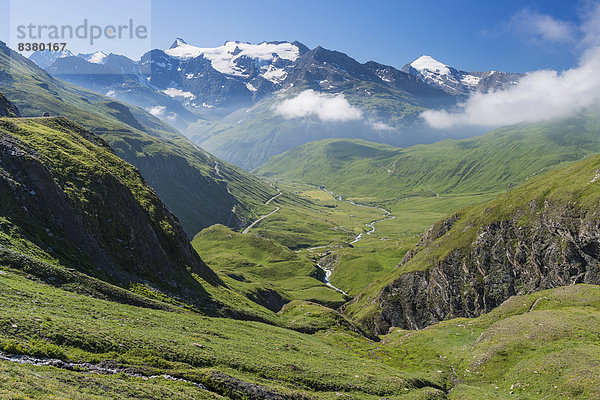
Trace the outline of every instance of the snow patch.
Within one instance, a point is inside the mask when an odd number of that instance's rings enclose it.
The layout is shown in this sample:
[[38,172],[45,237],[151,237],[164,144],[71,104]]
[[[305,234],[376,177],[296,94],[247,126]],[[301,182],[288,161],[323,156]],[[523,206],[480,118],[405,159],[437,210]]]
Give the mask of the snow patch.
[[96,52],[88,54],[80,54],[79,57],[80,57],[87,61],[91,63],[98,64],[103,64],[105,59],[107,55],[101,51]]
[[475,86],[480,82],[481,78],[471,75],[464,75],[461,80],[464,84],[471,86]]
[[445,75],[450,75],[450,68],[446,65],[436,60],[430,56],[423,55],[411,63],[410,66],[420,72],[427,71],[434,72],[438,74]]
[[264,78],[272,82],[277,83],[282,80],[286,78],[287,72],[282,68],[277,68],[272,65],[269,65],[264,71],[261,75]]
[[264,61],[270,62],[280,58],[285,60],[294,61],[299,57],[299,48],[291,43],[269,43],[265,42],[255,45],[232,41],[227,42],[222,46],[214,48],[203,48],[190,45],[181,40],[177,40],[170,49],[165,50],[165,53],[173,57],[181,59],[187,59],[202,56],[211,61],[212,67],[223,74],[240,76],[244,73],[236,66],[235,61],[243,56]]
[[172,88],[173,87],[169,88],[165,89],[167,90],[162,90],[162,92],[173,98],[179,97],[192,100],[195,99],[195,95],[190,92],[184,91],[180,89]]

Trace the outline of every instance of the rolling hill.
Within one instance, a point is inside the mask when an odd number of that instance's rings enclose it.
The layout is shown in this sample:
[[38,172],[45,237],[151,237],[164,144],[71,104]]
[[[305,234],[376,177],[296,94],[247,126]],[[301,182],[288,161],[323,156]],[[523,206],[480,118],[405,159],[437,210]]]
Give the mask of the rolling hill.
[[445,140],[438,143],[401,148],[359,140],[339,139],[329,139],[305,144],[273,158],[255,171],[264,177],[289,179],[323,186],[346,197],[367,199],[373,201],[395,200],[412,196],[434,196],[438,194],[499,192],[513,187],[536,175],[596,152],[600,152],[600,120],[596,109],[591,109],[572,118],[532,124],[523,124],[501,128],[481,136],[459,140]]

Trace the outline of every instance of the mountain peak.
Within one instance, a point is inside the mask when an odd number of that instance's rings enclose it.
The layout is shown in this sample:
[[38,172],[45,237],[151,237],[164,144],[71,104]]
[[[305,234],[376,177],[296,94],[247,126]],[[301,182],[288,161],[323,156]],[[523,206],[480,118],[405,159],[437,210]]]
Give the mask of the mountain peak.
[[107,54],[101,51],[99,51],[86,55],[80,55],[80,57],[91,63],[98,64],[103,64],[104,60],[107,56]]
[[448,65],[444,64],[430,56],[426,55],[422,55],[411,63],[410,64],[411,67],[418,71],[422,71],[427,70],[433,72],[437,72],[441,74],[450,74],[450,69]]
[[182,45],[184,45],[188,43],[183,39],[178,37],[172,44],[169,48],[170,49],[176,48]]

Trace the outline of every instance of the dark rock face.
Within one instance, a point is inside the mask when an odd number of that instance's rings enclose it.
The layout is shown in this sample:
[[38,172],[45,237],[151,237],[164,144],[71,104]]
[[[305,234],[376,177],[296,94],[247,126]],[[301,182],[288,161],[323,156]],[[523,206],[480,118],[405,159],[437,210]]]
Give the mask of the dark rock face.
[[1,92],[0,95],[0,117],[16,117],[20,116],[19,110],[18,110],[16,106],[11,103]]
[[[595,210],[587,211],[570,206],[553,206],[545,203],[544,212],[539,214],[529,213],[530,223],[524,227],[519,221],[520,215],[479,228],[475,240],[464,250],[454,250],[444,259],[424,271],[406,273],[384,289],[375,300],[381,305],[381,312],[371,323],[371,328],[380,333],[384,333],[393,326],[411,329],[419,329],[443,320],[458,317],[474,317],[490,311],[511,296],[562,286],[580,283],[600,284],[600,217]],[[428,245],[445,234],[455,221],[455,216],[442,224],[443,228],[427,232],[420,246]],[[407,263],[414,256],[415,252],[406,255],[399,267]]]
[[255,292],[247,295],[247,298],[252,301],[274,312],[280,311],[285,304],[290,301],[284,298],[283,298],[281,294],[275,290],[271,289],[257,289]]
[[[308,400],[308,397],[299,393],[281,393],[268,387],[258,384],[247,382],[218,371],[213,371],[208,378],[203,381],[203,384],[210,390],[214,391],[231,398],[242,398],[252,400]],[[293,364],[290,368],[294,368]]]

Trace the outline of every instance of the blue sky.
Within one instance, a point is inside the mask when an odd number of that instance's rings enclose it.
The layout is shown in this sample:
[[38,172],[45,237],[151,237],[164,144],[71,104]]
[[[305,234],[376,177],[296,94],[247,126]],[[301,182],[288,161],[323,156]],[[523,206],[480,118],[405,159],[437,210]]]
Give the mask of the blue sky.
[[[144,13],[151,9],[151,47],[167,48],[176,37],[183,37],[188,43],[204,47],[218,46],[227,40],[240,40],[254,43],[266,40],[299,40],[311,48],[318,45],[344,52],[361,62],[372,60],[400,67],[422,54],[428,54],[447,64],[466,70],[500,70],[520,72],[542,69],[563,70],[575,66],[582,50],[578,44],[581,38],[579,27],[589,1],[514,0],[494,1],[393,1],[312,0],[294,1],[271,0],[187,1],[156,1],[151,1],[151,7],[138,7]],[[137,9],[125,1],[89,1],[90,8],[94,3],[117,13],[135,15]],[[62,0],[57,12],[74,19],[80,18],[84,10],[69,6],[68,1]],[[10,40],[10,23],[8,12],[0,15],[0,40]],[[51,1],[37,1],[40,7],[31,7],[28,16],[47,15]],[[120,49],[135,58],[142,49],[138,47]],[[10,0],[0,0],[0,7],[4,10],[9,9]]]

